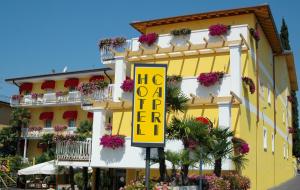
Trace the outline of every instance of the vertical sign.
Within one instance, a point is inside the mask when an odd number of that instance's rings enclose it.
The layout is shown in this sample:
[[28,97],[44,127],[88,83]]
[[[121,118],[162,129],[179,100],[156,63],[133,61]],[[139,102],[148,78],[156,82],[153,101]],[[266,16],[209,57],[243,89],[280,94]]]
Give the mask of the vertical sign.
[[132,138],[131,142],[132,146],[143,147],[164,147],[165,143],[165,115],[166,107],[165,109],[166,87],[166,78],[167,66],[162,64],[134,64],[134,85],[132,119]]

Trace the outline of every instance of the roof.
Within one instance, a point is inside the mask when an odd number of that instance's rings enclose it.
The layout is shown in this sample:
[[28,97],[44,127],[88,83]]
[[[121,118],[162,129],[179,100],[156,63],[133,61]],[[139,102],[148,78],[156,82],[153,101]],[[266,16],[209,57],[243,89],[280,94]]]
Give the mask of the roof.
[[18,83],[23,82],[29,82],[45,80],[54,79],[65,79],[75,77],[79,77],[91,75],[96,75],[100,73],[98,72],[105,72],[108,74],[113,74],[112,69],[108,68],[96,68],[98,69],[81,70],[68,72],[56,73],[47,74],[30,76],[22,77],[20,77],[5,79],[6,82]]
[[280,54],[283,50],[277,30],[269,5],[265,4],[263,5],[248,7],[246,7],[233,9],[221,10],[209,12],[186,15],[171,17],[157,19],[144,21],[136,22],[130,24],[141,33],[145,33],[147,27],[177,23],[190,21],[201,20],[224,17],[240,15],[245,14],[255,14],[255,15],[265,34],[268,40],[271,45],[273,52]]

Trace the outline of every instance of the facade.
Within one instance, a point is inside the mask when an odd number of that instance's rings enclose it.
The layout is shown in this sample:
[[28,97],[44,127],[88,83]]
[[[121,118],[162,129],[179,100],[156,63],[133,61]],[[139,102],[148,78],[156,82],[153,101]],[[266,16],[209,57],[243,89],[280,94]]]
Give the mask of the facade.
[[[87,120],[92,120],[93,114],[85,110],[83,110],[81,106],[84,99],[76,89],[77,86],[82,82],[86,82],[98,76],[112,75],[111,69],[107,68],[101,69],[86,70],[71,72],[59,73],[25,77],[6,79],[6,81],[19,86],[20,93],[11,97],[10,103],[12,107],[21,107],[28,108],[31,114],[31,119],[28,128],[27,137],[28,141],[27,145],[26,156],[30,161],[43,153],[43,146],[41,146],[39,142],[44,134],[53,133],[63,133],[63,135],[73,134],[81,122]],[[55,126],[65,126],[67,129],[63,132],[59,132],[55,131]],[[107,90],[105,93],[107,99],[110,97],[109,93]]]
[[[84,118],[87,112],[93,112],[93,135],[91,141],[77,142],[76,147],[81,147],[77,151],[71,150],[69,144],[60,143],[57,147],[57,165],[89,166],[95,169],[100,167],[102,179],[106,176],[114,176],[113,184],[118,183],[119,177],[125,177],[127,182],[144,173],[145,161],[145,150],[141,148],[131,147],[132,93],[124,92],[120,87],[127,76],[133,77],[133,63],[154,64],[167,64],[167,76],[178,75],[183,78],[180,86],[183,93],[190,98],[186,114],[179,114],[179,117],[192,116],[204,116],[209,118],[217,128],[229,128],[234,132],[236,137],[242,138],[250,144],[250,151],[246,158],[250,160],[241,173],[251,179],[251,189],[263,190],[282,183],[295,176],[295,160],[292,155],[292,136],[289,132],[289,128],[292,124],[291,104],[288,100],[291,90],[298,90],[293,54],[283,50],[271,12],[268,5],[211,12],[132,23],[131,25],[142,34],[158,33],[158,40],[153,46],[144,46],[138,42],[138,38],[128,39],[122,48],[106,48],[101,50],[101,58],[104,65],[111,69],[105,79],[110,83],[109,90],[101,92],[97,95],[92,97],[87,105],[81,98],[78,103],[48,104],[37,105],[22,103],[15,104],[12,100],[12,106],[27,106],[36,114],[32,120],[32,125],[46,125],[39,119],[40,113],[50,110],[55,113],[52,125],[59,124],[68,125],[62,117],[63,112],[69,110],[78,110],[78,119]],[[72,75],[62,74],[58,76],[54,75],[29,78],[11,79],[8,80],[18,84],[33,82],[33,92],[41,93],[40,86],[45,79],[58,81],[55,90],[63,89],[63,81]],[[125,147],[116,149],[107,149],[100,145],[100,138],[105,134],[108,123],[112,125],[112,134],[126,135]],[[196,81],[199,74],[209,72],[225,72],[224,76],[221,82],[207,88],[201,85]],[[231,25],[230,30],[226,35],[216,36],[209,35],[209,27],[216,24]],[[170,33],[173,29],[190,28],[192,33],[181,39],[175,39]],[[166,141],[166,149],[177,150],[183,146],[179,141]],[[242,77],[247,77],[253,81],[255,88],[255,92],[251,93]],[[230,160],[224,160],[222,169],[227,172],[235,169]],[[102,70],[94,73],[85,73],[80,81],[86,81],[93,75],[102,73]],[[151,175],[157,175],[158,165],[153,165]],[[108,92],[109,96],[103,98],[96,98]],[[212,166],[204,166],[205,171],[212,170]],[[170,121],[171,115],[166,120]],[[152,154],[156,154],[154,148]]]

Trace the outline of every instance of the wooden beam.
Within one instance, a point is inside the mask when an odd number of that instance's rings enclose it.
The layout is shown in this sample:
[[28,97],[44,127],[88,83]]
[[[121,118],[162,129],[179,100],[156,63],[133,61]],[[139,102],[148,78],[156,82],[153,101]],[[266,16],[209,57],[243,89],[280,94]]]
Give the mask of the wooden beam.
[[250,47],[243,35],[240,33],[240,38],[241,36],[242,41],[246,46],[249,51]]

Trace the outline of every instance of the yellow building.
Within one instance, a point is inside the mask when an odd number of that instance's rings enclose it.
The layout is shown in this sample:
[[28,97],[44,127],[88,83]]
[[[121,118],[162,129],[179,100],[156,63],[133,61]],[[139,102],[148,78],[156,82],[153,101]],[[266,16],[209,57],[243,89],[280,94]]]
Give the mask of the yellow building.
[[[55,113],[52,125],[61,124],[67,125],[67,121],[62,118],[63,112],[69,110],[77,110],[79,114],[78,119],[84,120],[87,112],[79,111],[82,109],[93,112],[93,136],[91,142],[81,142],[89,145],[77,145],[87,147],[81,152],[71,152],[68,145],[60,144],[57,157],[58,165],[88,166],[101,169],[102,180],[106,176],[115,176],[111,182],[116,190],[119,177],[125,177],[127,182],[135,178],[143,173],[145,164],[144,159],[145,153],[144,149],[131,146],[132,93],[124,92],[120,87],[127,76],[133,76],[133,63],[154,64],[167,64],[167,76],[178,75],[183,78],[180,86],[183,93],[190,98],[187,111],[181,116],[204,116],[209,118],[216,127],[225,128],[229,127],[237,137],[244,139],[250,146],[250,151],[246,158],[250,160],[241,173],[251,179],[251,190],[264,190],[287,181],[295,175],[295,160],[292,155],[292,136],[289,132],[289,128],[292,124],[291,104],[288,100],[291,90],[298,90],[294,61],[292,52],[283,50],[269,5],[217,11],[131,23],[141,34],[158,34],[157,40],[152,44],[145,45],[139,42],[139,38],[129,38],[123,46],[118,48],[107,46],[100,51],[103,64],[112,69],[109,75],[105,80],[110,81],[109,87],[97,94],[103,98],[92,97],[90,103],[67,104],[46,106],[29,106],[36,114],[32,119],[32,125],[47,125],[39,119],[40,113],[50,110]],[[8,80],[18,84],[29,82],[33,82],[33,91],[39,93],[44,92],[39,88],[44,80],[59,80],[56,90],[64,89],[63,81],[73,74],[61,73],[57,79],[55,74],[39,77],[12,79]],[[126,135],[124,147],[113,149],[104,148],[100,143],[100,138],[107,133],[107,124],[112,123],[112,134]],[[198,83],[197,78],[201,73],[211,73],[214,72],[225,72],[221,81],[212,86],[206,87]],[[210,31],[212,26],[217,24],[228,26],[223,34],[214,34]],[[172,35],[171,30],[189,28],[191,33],[180,37]],[[166,149],[177,150],[183,145],[176,141],[166,141]],[[235,170],[230,160],[224,160],[223,171]],[[92,74],[87,72],[80,80],[87,81]],[[246,82],[253,82],[255,89],[250,89]],[[211,170],[212,166],[206,166],[204,170]],[[154,165],[152,174],[156,173]],[[74,77],[80,74],[76,73]]]
[[0,99],[0,131],[2,127],[6,127],[9,126],[9,122],[11,110],[11,108],[8,102],[4,101],[1,101]]

